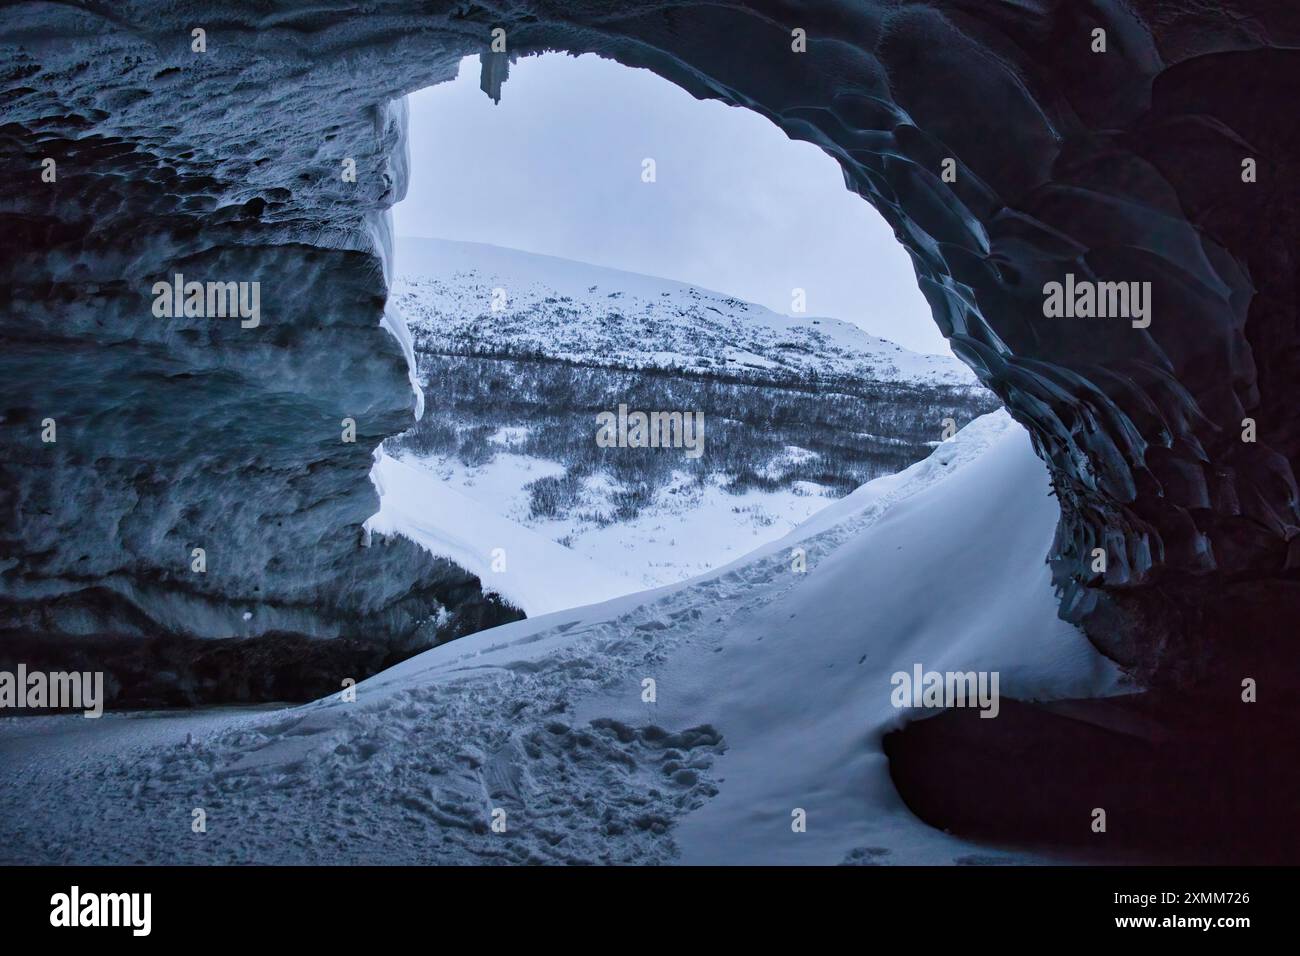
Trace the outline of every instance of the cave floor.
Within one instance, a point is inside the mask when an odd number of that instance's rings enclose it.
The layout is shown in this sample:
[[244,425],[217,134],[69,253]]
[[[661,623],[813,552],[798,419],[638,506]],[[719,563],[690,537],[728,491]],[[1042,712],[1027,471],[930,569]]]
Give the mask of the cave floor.
[[[914,666],[1000,670],[1002,693],[1029,698],[1093,696],[1118,692],[1117,673],[1074,628],[1060,621],[1044,561],[1057,516],[1043,465],[1005,412],[979,419],[924,462],[868,485],[818,514],[793,534],[716,571],[677,585],[497,627],[428,651],[357,685],[355,702],[336,696],[293,708],[0,719],[0,863],[631,863],[982,864],[1054,861],[1049,855],[1007,851],[947,835],[913,817],[893,787],[880,739],[912,715],[891,705],[890,673]],[[794,571],[796,548],[803,548],[807,571]]]

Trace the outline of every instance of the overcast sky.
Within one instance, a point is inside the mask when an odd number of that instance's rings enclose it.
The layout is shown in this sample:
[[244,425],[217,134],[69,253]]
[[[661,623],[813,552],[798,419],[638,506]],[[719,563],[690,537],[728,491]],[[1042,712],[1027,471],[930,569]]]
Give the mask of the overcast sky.
[[[464,60],[458,79],[411,95],[411,181],[407,199],[393,210],[398,234],[485,242],[688,282],[790,313],[792,288],[806,289],[808,314],[838,317],[920,352],[948,352],[918,289],[910,261],[874,208],[845,189],[840,167],[817,147],[792,140],[757,113],[695,98],[648,71],[631,69],[591,55],[550,54],[514,63],[497,106],[479,88],[479,58]],[[655,159],[656,182],[642,182],[643,159]]]

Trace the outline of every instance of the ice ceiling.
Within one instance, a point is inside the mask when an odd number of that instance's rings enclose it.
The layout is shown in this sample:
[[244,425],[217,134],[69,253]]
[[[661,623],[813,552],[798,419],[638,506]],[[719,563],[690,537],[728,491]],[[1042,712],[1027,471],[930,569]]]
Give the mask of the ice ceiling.
[[[838,159],[849,187],[879,208],[913,258],[920,285],[952,347],[1027,427],[1050,468],[1063,513],[1052,561],[1067,614],[1103,649],[1153,682],[1195,682],[1250,666],[1294,677],[1288,622],[1300,605],[1300,509],[1294,472],[1300,449],[1300,337],[1296,322],[1296,124],[1288,120],[1300,91],[1300,9],[1268,0],[824,2],[498,2],[124,2],[22,3],[7,9],[0,31],[0,150],[5,155],[2,405],[4,454],[0,622],[11,645],[72,647],[105,637],[340,636],[389,648],[511,617],[462,572],[396,541],[363,543],[359,525],[376,508],[369,449],[409,421],[415,403],[400,342],[381,327],[390,241],[385,212],[404,192],[404,93],[451,78],[462,55],[484,53],[489,86],[510,55],[551,49],[596,53],[652,70],[695,94],[745,106]],[[160,321],[150,311],[152,284],[178,273],[201,280],[261,282],[260,326],[196,316]],[[1045,318],[1042,287],[1065,276],[1152,284],[1149,328],[1117,320]],[[488,51],[493,28],[505,30],[507,54]],[[356,420],[357,442],[340,441],[342,419]],[[40,440],[44,420],[57,421],[57,443]],[[193,548],[205,549],[207,572],[192,571]],[[792,50],[793,30],[806,31],[806,53]]]

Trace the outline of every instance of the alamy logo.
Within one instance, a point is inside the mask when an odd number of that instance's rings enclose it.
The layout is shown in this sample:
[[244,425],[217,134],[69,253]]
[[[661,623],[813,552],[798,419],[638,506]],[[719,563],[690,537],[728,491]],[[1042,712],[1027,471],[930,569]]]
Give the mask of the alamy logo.
[[241,317],[241,327],[247,329],[256,328],[260,323],[260,282],[185,281],[183,274],[177,273],[171,283],[161,280],[153,284],[152,293],[155,297],[152,309],[154,316],[159,318],[200,317],[218,318]]
[[921,663],[915,663],[912,672],[898,671],[891,676],[891,703],[896,708],[931,708],[980,707],[980,718],[995,718],[999,711],[999,672],[949,672],[925,671]]
[[103,672],[54,672],[28,671],[25,664],[19,663],[16,672],[0,671],[0,708],[82,710],[85,718],[96,718],[103,716]]
[[68,893],[56,893],[51,898],[50,925],[56,927],[130,927],[136,937],[148,936],[151,931],[151,893],[81,893],[78,886],[73,885]]
[[1043,313],[1046,318],[1090,318],[1129,318],[1133,328],[1147,328],[1151,322],[1151,282],[1095,282],[1087,280],[1076,281],[1073,273],[1067,273],[1064,283],[1052,281],[1043,285]]
[[599,427],[596,437],[598,448],[684,448],[687,458],[696,459],[704,452],[704,415],[703,411],[685,412],[679,411],[629,412],[627,404],[619,404],[617,412],[605,411],[597,414],[596,421]]

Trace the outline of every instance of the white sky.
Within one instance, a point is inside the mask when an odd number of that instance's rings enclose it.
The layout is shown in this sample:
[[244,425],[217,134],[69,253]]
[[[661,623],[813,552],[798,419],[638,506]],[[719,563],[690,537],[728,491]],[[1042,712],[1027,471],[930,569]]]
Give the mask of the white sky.
[[[479,58],[466,58],[457,79],[410,95],[411,182],[407,198],[393,209],[397,234],[492,243],[687,282],[790,313],[792,288],[806,289],[808,314],[841,318],[913,350],[949,353],[917,286],[910,260],[874,208],[845,188],[839,165],[814,145],[789,140],[774,124],[749,111],[698,99],[648,71],[630,69],[592,55],[547,54],[514,63],[497,106],[479,89]],[[642,160],[655,159],[657,181],[642,182]]]

